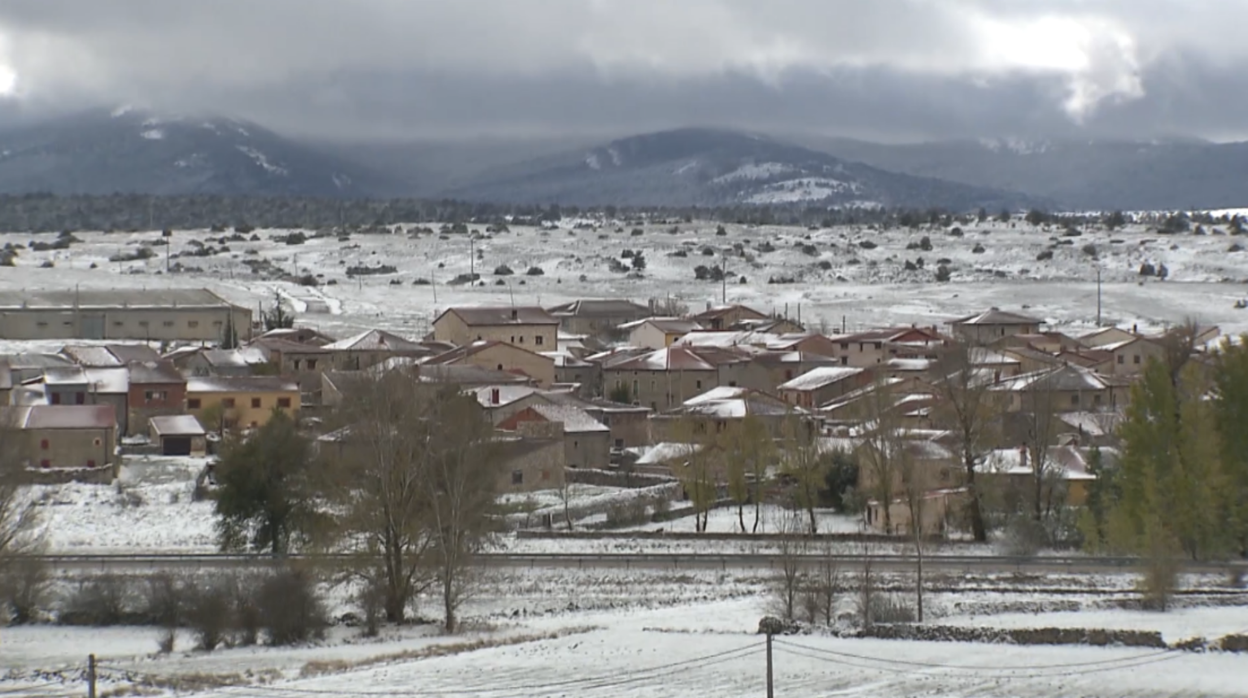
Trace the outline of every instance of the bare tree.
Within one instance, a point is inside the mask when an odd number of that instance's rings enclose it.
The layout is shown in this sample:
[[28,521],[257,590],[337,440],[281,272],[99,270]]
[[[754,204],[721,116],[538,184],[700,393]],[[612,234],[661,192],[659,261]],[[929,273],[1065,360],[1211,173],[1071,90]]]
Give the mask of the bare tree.
[[709,433],[705,422],[683,417],[673,428],[675,440],[684,451],[684,461],[678,472],[678,476],[695,512],[695,530],[700,533],[706,531],[709,523],[709,512],[718,499],[718,487],[714,465],[721,452],[716,441]]
[[834,557],[835,550],[831,541],[827,539],[820,550],[820,558],[806,575],[802,590],[802,606],[805,612],[807,622],[831,626],[836,618],[836,606],[844,590],[844,580],[839,567]]
[[44,541],[40,531],[40,518],[34,502],[29,499],[22,486],[25,435],[22,431],[19,422],[23,413],[20,407],[0,407],[0,583],[7,585],[16,583],[19,577],[27,576],[30,571],[23,568],[29,564],[23,557],[41,552],[44,548]]
[[493,512],[502,470],[500,446],[493,438],[491,425],[474,398],[457,394],[440,394],[434,404],[433,423],[439,426],[428,441],[431,460],[433,558],[436,566],[434,574],[441,592],[446,632],[454,632],[458,629],[457,612],[473,588],[475,579],[474,557],[489,544],[495,531]]
[[773,584],[772,613],[788,621],[795,620],[803,592],[803,564],[807,543],[804,526],[798,513],[785,511],[781,514],[777,523],[777,529],[780,534],[778,545],[778,574]]
[[828,463],[821,452],[819,441],[811,431],[811,424],[800,415],[794,413],[785,418],[782,429],[783,435],[782,471],[793,482],[795,503],[806,512],[808,523],[808,533],[813,535],[818,533],[818,524],[815,509],[818,505],[828,467]]
[[326,456],[333,461],[340,486],[334,489],[343,499],[341,526],[347,548],[360,554],[364,564],[350,571],[364,580],[367,592],[379,594],[387,621],[403,622],[409,603],[432,583],[429,571],[433,539],[428,524],[430,511],[427,470],[428,400],[412,390],[417,376],[402,369],[394,372],[369,374],[346,392],[337,417],[341,427],[327,438]]
[[895,405],[895,397],[891,386],[886,379],[877,377],[871,390],[859,403],[857,416],[862,434],[862,444],[859,451],[860,467],[865,470],[868,494],[882,504],[885,531],[891,533],[893,529],[890,506],[896,495],[900,473],[898,469],[904,437]]
[[1056,395],[1051,382],[1042,377],[1029,385],[1024,392],[1024,402],[1020,416],[1025,439],[1022,451],[1027,455],[1032,474],[1032,517],[1038,523],[1042,523],[1051,510],[1051,506],[1046,506],[1046,484],[1051,491],[1050,449],[1057,434],[1060,422],[1058,415]]
[[980,493],[976,481],[977,467],[994,445],[999,416],[1004,407],[999,393],[991,389],[997,377],[977,367],[976,358],[981,349],[965,342],[958,341],[944,345],[933,367],[933,378],[938,400],[937,417],[942,426],[951,432],[964,472],[964,479],[968,494],[968,516],[974,539],[980,542],[987,541],[987,532]]
[[[742,532],[757,532],[761,524],[762,512],[762,487],[766,481],[768,468],[775,456],[775,442],[758,416],[749,415],[741,420],[730,423],[720,432],[717,440],[724,460],[727,466],[729,494],[738,507],[738,523]],[[746,503],[753,501],[753,526],[747,529],[744,508]]]
[[900,478],[901,491],[910,521],[910,532],[916,555],[916,583],[915,587],[917,618],[920,623],[923,619],[924,555],[923,543],[925,507],[929,489],[929,483],[909,448],[909,444],[902,441],[895,444],[894,458]]

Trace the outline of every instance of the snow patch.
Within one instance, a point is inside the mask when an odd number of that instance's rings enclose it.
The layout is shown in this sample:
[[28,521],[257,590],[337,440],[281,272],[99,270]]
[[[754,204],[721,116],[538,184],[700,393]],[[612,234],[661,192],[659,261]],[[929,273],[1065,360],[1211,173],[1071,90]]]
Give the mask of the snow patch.
[[585,162],[592,170],[601,170],[601,163],[596,153],[591,153],[585,158]]
[[678,176],[687,172],[695,168],[698,164],[697,160],[693,160],[683,165],[672,172],[673,176]]
[[116,108],[110,113],[113,118],[118,118],[123,116],[133,111],[134,107],[128,104],[126,105],[122,105]]
[[607,151],[611,159],[612,163],[616,166],[622,166],[622,158],[618,150],[614,147],[610,147]]
[[765,179],[779,175],[787,174],[797,171],[794,167],[781,163],[769,162],[767,163],[755,163],[744,165],[733,171],[714,179],[714,183],[725,183],[738,180],[750,180]]
[[267,156],[250,146],[238,145],[237,149],[251,158],[255,163],[268,172],[276,175],[287,176],[290,172],[285,168],[270,161]]
[[861,187],[858,183],[825,178],[802,178],[765,185],[762,190],[746,199],[748,203],[759,204],[770,204],[821,200],[837,194],[851,193],[855,194],[860,193]]
[[153,128],[145,130],[140,134],[142,138],[149,140],[163,140],[165,136],[164,130]]

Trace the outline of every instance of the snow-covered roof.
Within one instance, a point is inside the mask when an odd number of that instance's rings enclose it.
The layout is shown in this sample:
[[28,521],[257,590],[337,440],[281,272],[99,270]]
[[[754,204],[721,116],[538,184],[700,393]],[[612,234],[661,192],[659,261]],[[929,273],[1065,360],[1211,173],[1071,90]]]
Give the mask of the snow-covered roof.
[[657,371],[714,371],[718,365],[746,360],[741,354],[722,348],[674,346],[662,349],[615,364],[609,367],[614,370]]
[[264,364],[268,362],[267,358],[262,350],[255,346],[243,347],[245,348],[222,350],[224,349],[207,349],[202,352],[203,358],[209,365],[220,368],[246,368],[250,366]]
[[987,311],[950,321],[950,325],[1038,325],[1044,323],[1040,319],[994,308]]
[[673,343],[679,346],[714,347],[764,346],[769,336],[762,333],[751,331],[716,331],[694,330],[685,334]]
[[89,368],[85,369],[89,387],[89,391],[101,394],[125,394],[129,392],[130,378],[129,368],[124,367],[114,368]]
[[277,376],[248,376],[244,377],[192,377],[187,380],[187,393],[236,392],[240,393],[255,392],[300,392],[297,383]]
[[426,354],[431,353],[429,349],[417,343],[386,331],[374,329],[326,345],[322,348],[331,351],[385,351],[419,353]]
[[666,413],[670,415],[699,415],[726,419],[743,418],[747,416],[778,416],[788,414],[800,415],[807,414],[806,410],[791,405],[778,398],[748,388],[720,386],[687,400],[679,407]]
[[110,403],[97,405],[32,405],[28,406],[0,407],[0,419],[27,429],[104,429],[116,427],[116,416],[114,408]]
[[518,384],[500,384],[496,385],[488,385],[464,391],[473,394],[483,407],[496,407],[505,406],[533,395],[538,392],[537,388],[528,385]]
[[[1046,460],[1044,466],[1046,472],[1055,473],[1067,480],[1094,480],[1097,478],[1088,472],[1086,454],[1079,449],[1071,446],[1051,446],[1047,450]],[[1022,449],[1000,449],[990,452],[982,462],[976,465],[976,472],[1021,476],[1034,475],[1034,468],[1030,463],[1030,453]]]
[[610,432],[609,428],[596,420],[585,411],[576,407],[564,404],[541,403],[532,405],[531,409],[549,421],[563,423],[565,433],[593,433]]
[[682,335],[702,329],[701,325],[694,321],[680,318],[664,317],[650,317],[620,325],[619,329],[630,331],[646,324],[650,324],[666,334],[675,334]]
[[672,461],[687,458],[701,450],[703,445],[675,442],[662,442],[653,446],[648,450],[636,461],[636,465],[661,465]]
[[[559,325],[559,320],[542,308],[538,307],[484,306],[470,307],[456,307],[448,309],[443,314],[452,313],[459,317],[467,326],[535,325]],[[434,322],[435,326],[443,316],[439,316]]]
[[931,369],[933,362],[932,360],[923,358],[895,358],[888,361],[887,364],[890,369],[898,371],[917,372],[925,372]]
[[1014,391],[1041,390],[1064,391],[1103,390],[1112,387],[1110,381],[1093,370],[1079,366],[1067,364],[1066,365],[1025,374],[1007,379],[994,386],[993,390]]
[[68,367],[56,367],[44,369],[42,382],[46,385],[50,386],[59,385],[82,385],[87,384],[89,380],[87,376],[86,369],[76,366]]
[[105,346],[71,346],[63,347],[61,353],[68,357],[75,363],[82,366],[99,367],[120,366],[124,363]]
[[169,415],[167,416],[155,416],[150,419],[151,426],[160,436],[204,436],[207,432],[194,415]]
[[829,366],[815,368],[777,387],[781,390],[806,391],[815,390],[860,375],[865,371],[861,368]]

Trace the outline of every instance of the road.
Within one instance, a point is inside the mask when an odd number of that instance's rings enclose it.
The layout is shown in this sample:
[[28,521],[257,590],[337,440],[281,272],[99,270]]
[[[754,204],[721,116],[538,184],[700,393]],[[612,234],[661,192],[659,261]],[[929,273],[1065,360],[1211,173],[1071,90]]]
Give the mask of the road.
[[[715,554],[647,553],[593,554],[571,553],[540,553],[532,554],[488,553],[478,557],[486,567],[505,568],[699,570],[715,569],[750,570],[782,569],[789,558],[804,566],[815,566],[828,559],[844,569],[861,568],[869,562],[876,571],[908,571],[915,568],[918,559],[912,555],[808,555],[787,557],[777,553]],[[197,570],[271,566],[280,562],[267,555],[208,553],[204,554],[74,555],[47,555],[38,557],[55,570],[69,572],[138,572],[160,570]],[[1127,572],[1139,566],[1139,559],[1119,557],[1053,556],[1031,557],[953,555],[930,555],[923,558],[924,569],[934,572],[1054,574],[1086,574]],[[1230,574],[1233,569],[1248,575],[1248,561],[1222,562],[1202,562],[1182,561],[1180,565],[1183,572]],[[293,555],[289,559],[330,566],[347,563],[351,558],[341,555]]]

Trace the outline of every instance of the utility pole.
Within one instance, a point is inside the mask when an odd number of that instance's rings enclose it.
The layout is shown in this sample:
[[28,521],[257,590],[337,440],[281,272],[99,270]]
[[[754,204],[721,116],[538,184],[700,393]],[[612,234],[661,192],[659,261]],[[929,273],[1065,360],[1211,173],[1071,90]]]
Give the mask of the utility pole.
[[774,698],[773,657],[773,636],[784,631],[785,623],[778,618],[768,616],[759,621],[759,632],[766,635],[766,676],[767,698]]
[[96,656],[93,654],[89,654],[88,661],[87,679],[88,683],[88,698],[96,698],[97,694],[96,687]]
[[475,271],[475,242],[470,232],[469,234],[470,252],[470,286],[476,286]]
[[1102,294],[1101,271],[1098,265],[1097,270],[1097,326],[1098,328],[1102,326]]
[[727,253],[726,250],[721,253],[721,304],[726,306],[726,293],[727,271]]

